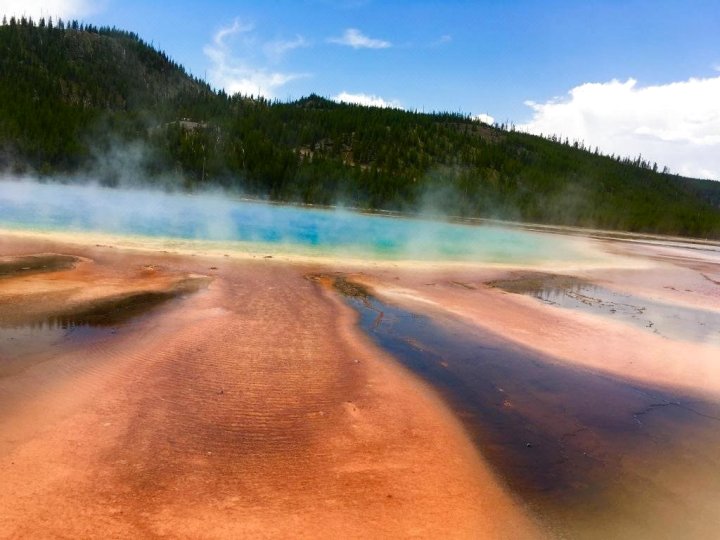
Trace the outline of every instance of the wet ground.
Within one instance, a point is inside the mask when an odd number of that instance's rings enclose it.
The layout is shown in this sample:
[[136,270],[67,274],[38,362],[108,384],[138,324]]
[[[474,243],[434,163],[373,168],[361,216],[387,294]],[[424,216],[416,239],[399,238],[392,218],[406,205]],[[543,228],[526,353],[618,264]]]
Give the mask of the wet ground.
[[0,257],[0,278],[7,277],[11,277],[43,272],[50,272],[71,269],[80,259],[69,255],[51,254],[40,254],[15,257]]
[[[516,494],[527,503],[554,535],[587,538],[711,538],[720,521],[713,513],[714,501],[720,500],[720,457],[712,450],[720,447],[720,404],[663,389],[645,386],[558,363],[549,357],[447,316],[415,314],[377,300],[367,290],[340,279],[335,286],[359,314],[361,327],[383,348],[440,392],[462,420],[480,450]],[[585,290],[581,283],[559,278],[553,283],[557,289]]]
[[[50,291],[37,297],[34,304],[45,305],[45,309],[28,312],[21,308],[15,309],[7,308],[0,312],[0,377],[16,374],[39,361],[52,357],[54,348],[67,343],[81,344],[111,336],[123,326],[132,323],[140,324],[159,307],[173,300],[179,299],[208,285],[209,279],[202,277],[188,277],[177,281],[167,290],[143,290],[94,298],[80,303],[65,303],[52,296],[58,294]],[[12,283],[13,279],[39,273],[50,273],[50,280],[54,277],[53,273],[73,269],[81,259],[70,255],[50,254],[41,254],[0,258],[0,277],[6,278],[5,285]]]
[[490,282],[489,285],[513,293],[522,294],[534,297],[548,304],[612,318],[627,323],[665,337],[672,339],[720,345],[720,311],[689,307],[666,303],[610,289],[576,277],[550,274],[533,273],[521,275],[513,278]]
[[115,299],[107,299],[81,309],[53,314],[21,324],[0,324],[0,376],[14,374],[28,367],[28,358],[37,359],[35,355],[42,353],[51,354],[54,348],[68,341],[76,342],[86,342],[110,336],[118,332],[120,326],[133,322],[142,323],[143,316],[148,315],[156,308],[172,299],[178,298],[179,294],[168,292],[146,292]]
[[[130,339],[107,339],[118,348],[76,347],[78,357],[96,348],[94,359],[109,357],[108,365],[136,362],[123,371],[123,386],[112,385],[97,394],[99,416],[88,419],[81,438],[65,426],[29,463],[28,473],[18,473],[13,460],[4,473],[15,482],[6,490],[4,508],[33,506],[46,497],[56,497],[53,505],[41,505],[53,518],[66,517],[54,505],[82,508],[81,527],[88,527],[87,508],[94,506],[99,517],[115,506],[145,525],[149,508],[174,525],[198,513],[199,503],[210,500],[205,522],[193,524],[194,538],[214,523],[222,533],[231,514],[243,526],[266,506],[286,499],[300,516],[319,498],[330,507],[346,500],[353,513],[339,513],[338,522],[346,526],[350,515],[358,517],[349,530],[367,526],[370,504],[375,516],[385,516],[400,500],[412,501],[396,514],[421,525],[433,509],[446,527],[447,515],[463,501],[483,515],[495,505],[482,495],[459,492],[460,478],[483,479],[474,473],[435,478],[430,497],[408,498],[446,463],[458,461],[441,422],[416,430],[411,421],[421,414],[415,401],[406,406],[407,418],[392,424],[399,407],[383,395],[376,399],[393,414],[370,417],[369,396],[382,381],[363,386],[351,375],[373,361],[356,341],[332,343],[327,335],[338,314],[295,269],[254,265],[243,274],[213,266],[219,281],[214,301],[200,308],[179,334],[173,321],[154,335],[156,315],[177,300],[200,298],[188,295],[208,281],[193,273],[146,264],[126,267],[123,277],[130,285],[121,295],[112,287],[120,260],[110,259],[108,274],[96,273],[109,284],[102,294],[64,305],[58,291],[53,304],[35,295],[44,311],[0,316],[0,378],[23,371],[26,356],[38,362],[58,354],[58,344],[82,344],[133,328]],[[375,298],[371,289],[338,275],[307,276],[333,286],[359,314],[361,328],[381,347],[437,390],[461,421],[480,452],[515,495],[543,522],[548,536],[571,538],[716,538],[720,520],[720,403],[681,391],[634,382],[569,365],[448,315],[414,313]],[[658,302],[639,305],[640,300],[572,277],[528,273],[491,284],[514,293],[538,295],[539,300],[633,322],[651,333],[681,329],[686,340],[703,309],[673,307],[674,312],[689,316],[687,327],[672,325]],[[68,493],[54,488],[38,498],[38,479],[28,484],[26,476],[45,465],[59,444],[63,472],[67,458],[86,451],[75,466],[82,472],[93,462],[97,476],[79,504],[76,473]],[[47,272],[51,261],[17,257],[0,287],[31,280],[24,273]],[[368,439],[358,435],[374,430],[393,435],[390,455],[369,452]],[[399,483],[397,449],[408,445],[407,484]],[[418,433],[425,433],[439,447],[417,454]],[[92,454],[99,430],[122,426]],[[162,288],[146,291],[143,275],[166,279]],[[122,406],[109,418],[115,404],[101,399],[118,387]],[[333,438],[322,430],[309,433],[315,421],[338,430]],[[141,353],[127,353],[135,338],[148,341]],[[404,379],[413,380],[410,396],[417,394],[413,376],[387,382],[394,392]],[[251,492],[241,514],[226,510]],[[288,516],[287,504],[281,504],[271,523]],[[25,510],[16,514],[17,523],[33,523]],[[477,285],[450,281],[470,293]],[[26,485],[30,495],[14,497]],[[108,484],[108,467],[117,473]],[[57,262],[74,266],[77,258]],[[303,496],[312,502],[294,506]],[[163,514],[175,503],[175,515]],[[297,492],[288,491],[295,476]],[[707,340],[700,331],[692,339]],[[456,532],[463,519],[451,523]],[[10,448],[17,440],[6,435]]]
[[[83,262],[72,271],[0,281],[0,309],[26,343],[38,343],[41,351],[26,356],[39,363],[0,379],[0,537],[16,538],[360,538],[447,537],[468,538],[536,538],[534,526],[480,458],[457,420],[437,397],[369,343],[354,327],[352,314],[332,295],[303,279],[306,269],[267,261],[242,262],[147,253],[131,254],[92,246],[82,251]],[[213,284],[201,293],[171,298],[144,293],[171,291],[179,279],[209,270],[213,270]],[[81,332],[110,332],[117,329],[117,335],[78,342]],[[61,340],[59,345],[41,346],[39,335]]]

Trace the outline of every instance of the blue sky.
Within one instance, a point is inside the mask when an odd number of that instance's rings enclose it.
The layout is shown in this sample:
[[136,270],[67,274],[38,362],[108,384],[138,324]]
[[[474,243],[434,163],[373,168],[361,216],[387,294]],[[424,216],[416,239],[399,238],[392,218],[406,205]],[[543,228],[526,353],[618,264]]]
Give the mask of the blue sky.
[[[392,105],[421,110],[445,110],[488,115],[500,122],[510,121],[532,132],[551,131],[599,145],[609,153],[643,154],[682,173],[720,179],[720,159],[703,152],[709,145],[720,157],[720,143],[712,133],[720,134],[720,94],[713,100],[720,76],[720,5],[719,1],[617,0],[561,1],[518,0],[385,2],[366,0],[151,2],[135,0],[48,0],[0,0],[3,11],[56,13],[132,30],[162,49],[197,76],[205,77],[216,87],[263,94],[278,99],[296,98],[314,92],[330,97]],[[631,126],[605,125],[597,119],[614,115],[624,122],[642,108],[642,113]],[[689,101],[708,100],[691,114],[683,110]],[[710,117],[710,124],[696,130],[697,116]],[[686,124],[683,130],[672,131],[679,118]],[[695,79],[706,81],[700,88],[687,82]],[[678,141],[694,148],[662,145]],[[686,83],[679,94],[672,84]],[[623,104],[618,111],[612,110],[618,100]],[[644,145],[650,137],[656,144]]]

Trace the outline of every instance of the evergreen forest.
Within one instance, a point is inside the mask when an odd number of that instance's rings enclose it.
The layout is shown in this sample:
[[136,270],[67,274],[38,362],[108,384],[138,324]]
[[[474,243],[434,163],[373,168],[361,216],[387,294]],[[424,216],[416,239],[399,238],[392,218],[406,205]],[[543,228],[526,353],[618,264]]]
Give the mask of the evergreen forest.
[[186,190],[220,188],[247,196],[286,202],[326,205],[339,204],[358,208],[412,213],[429,210],[439,215],[492,218],[539,223],[720,239],[720,182],[680,177],[645,159],[607,156],[581,142],[529,135],[506,125],[488,125],[461,113],[425,113],[338,103],[314,94],[291,102],[272,102],[257,96],[230,95],[214,89],[132,32],[69,21],[14,19],[4,19],[0,28],[0,171],[66,180],[91,178],[111,186],[128,182]]

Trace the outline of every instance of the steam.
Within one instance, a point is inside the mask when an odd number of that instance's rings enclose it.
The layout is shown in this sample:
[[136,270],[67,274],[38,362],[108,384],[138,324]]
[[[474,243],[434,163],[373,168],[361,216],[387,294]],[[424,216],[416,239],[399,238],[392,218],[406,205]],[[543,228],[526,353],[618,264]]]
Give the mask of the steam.
[[195,194],[173,193],[150,189],[110,188],[95,184],[67,184],[40,182],[35,178],[6,176],[0,180],[0,228],[41,229],[97,232],[115,235],[145,236],[168,241],[169,245],[178,240],[220,241],[227,249],[300,253],[306,255],[329,255],[340,258],[366,259],[510,262],[535,262],[545,260],[575,260],[586,257],[586,250],[575,241],[546,235],[496,227],[463,225],[437,221],[386,217],[360,214],[343,209],[311,209],[239,200],[221,192]]
[[[246,200],[241,189],[206,188],[189,193],[190,187],[182,172],[163,169],[159,176],[147,173],[165,162],[152,146],[137,140],[121,140],[99,125],[86,165],[76,174],[44,176],[30,170],[19,176],[15,171],[20,167],[11,165],[0,176],[0,228],[43,229],[152,237],[170,243],[180,240],[221,242],[226,249],[300,253],[304,255],[328,255],[341,258],[409,260],[512,261],[569,260],[584,256],[587,250],[573,241],[498,227],[461,225],[443,221],[451,212],[467,203],[467,197],[446,178],[463,172],[441,169],[428,171],[424,178],[419,178],[420,200],[405,210],[422,219],[393,218],[362,214],[346,209],[355,202],[337,200],[334,209],[303,208]],[[510,208],[498,208],[496,215],[484,213],[486,217],[506,218],[514,216]],[[162,128],[160,121],[145,119],[145,127],[149,133]],[[491,200],[484,208],[494,208]]]

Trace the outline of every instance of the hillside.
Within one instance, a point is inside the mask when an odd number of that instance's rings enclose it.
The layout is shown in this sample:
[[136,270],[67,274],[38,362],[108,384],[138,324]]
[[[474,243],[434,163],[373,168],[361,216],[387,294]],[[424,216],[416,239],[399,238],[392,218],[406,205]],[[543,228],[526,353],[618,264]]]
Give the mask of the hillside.
[[611,229],[720,238],[720,182],[702,181],[656,172],[658,166],[639,160],[619,160],[584,149],[581,143],[566,144],[483,124],[460,114],[426,114],[339,104],[314,95],[286,104],[216,92],[134,34],[114,29],[87,27],[74,22],[67,24],[10,20],[0,28],[0,169],[49,175],[91,175],[110,185],[126,179],[129,170],[136,182],[176,185],[188,190],[213,185],[272,200],[325,204],[341,203],[352,206],[413,212],[423,210],[458,216],[475,216]]

